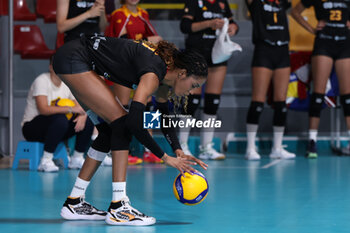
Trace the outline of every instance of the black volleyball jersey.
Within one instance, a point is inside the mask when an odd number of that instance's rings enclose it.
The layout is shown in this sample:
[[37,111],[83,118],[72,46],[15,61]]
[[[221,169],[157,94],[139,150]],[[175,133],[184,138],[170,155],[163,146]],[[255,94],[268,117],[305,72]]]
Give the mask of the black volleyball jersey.
[[[228,3],[227,0],[186,0],[185,2],[184,15],[190,15],[194,18],[192,23],[219,18],[230,18],[233,16]],[[185,43],[186,43],[186,48],[200,48],[207,47],[211,49],[216,39],[216,30],[209,28],[196,32],[193,32],[187,35]]]
[[[83,34],[87,35],[91,35],[95,33],[100,33],[99,22],[100,18],[98,17],[94,17],[96,18],[90,18],[86,20],[85,21],[74,28],[66,32],[65,33],[65,37],[64,39],[65,43],[74,39],[78,38]],[[68,12],[67,19],[73,18],[88,11],[94,4],[96,0],[70,0],[69,4],[69,8]]]
[[289,36],[288,23],[286,13],[288,6],[287,0],[253,0],[251,4],[247,4],[251,15],[253,26],[253,43],[256,44],[260,42],[265,42],[271,45],[276,46],[281,46],[289,44]]
[[322,20],[326,22],[326,26],[322,30],[317,32],[317,37],[323,39],[331,39],[336,41],[341,40],[345,40],[349,38],[349,31],[346,25],[347,21],[348,21],[350,16],[349,12],[350,8],[350,0],[301,0],[302,4],[307,8],[314,6],[314,8],[317,20]]
[[151,72],[156,74],[160,82],[164,79],[167,71],[167,67],[164,61],[159,56],[155,54],[153,49],[141,42],[125,39],[97,36],[93,36],[89,37],[82,37],[81,39],[82,43],[86,46],[89,57],[92,63],[92,69],[98,74],[111,81],[130,88],[136,89],[142,75]]

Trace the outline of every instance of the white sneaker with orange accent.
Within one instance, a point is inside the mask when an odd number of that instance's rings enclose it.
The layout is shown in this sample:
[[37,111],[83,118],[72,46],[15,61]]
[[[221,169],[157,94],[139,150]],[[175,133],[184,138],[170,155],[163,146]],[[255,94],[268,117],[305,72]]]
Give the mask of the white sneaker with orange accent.
[[139,226],[152,225],[156,223],[156,219],[152,217],[147,216],[131,206],[128,197],[126,197],[121,200],[117,202],[111,202],[107,215],[105,220],[107,224],[114,225],[130,225]]

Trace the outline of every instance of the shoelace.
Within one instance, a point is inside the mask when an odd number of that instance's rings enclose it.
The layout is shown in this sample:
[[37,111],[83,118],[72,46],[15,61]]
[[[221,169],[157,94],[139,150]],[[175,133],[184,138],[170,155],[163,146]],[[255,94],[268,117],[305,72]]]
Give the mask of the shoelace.
[[145,217],[147,216],[136,209],[132,207],[130,202],[128,198],[127,200],[122,200],[122,205],[130,210],[130,212],[131,212],[141,217]]
[[81,204],[81,206],[80,207],[85,210],[91,210],[95,208],[89,203],[85,201],[84,196],[80,198]]

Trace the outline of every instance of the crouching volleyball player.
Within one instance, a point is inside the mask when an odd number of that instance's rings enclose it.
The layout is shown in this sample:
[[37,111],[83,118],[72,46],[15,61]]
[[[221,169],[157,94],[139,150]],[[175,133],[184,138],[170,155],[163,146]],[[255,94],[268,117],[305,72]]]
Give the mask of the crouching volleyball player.
[[[54,58],[53,68],[60,78],[65,82],[84,109],[89,110],[101,118],[105,123],[98,124],[99,136],[94,142],[95,146],[90,152],[77,179],[75,187],[85,189],[94,173],[102,161],[100,157],[110,150],[112,151],[113,167],[113,190],[119,190],[113,193],[112,201],[107,213],[98,210],[82,199],[83,195],[77,195],[75,189],[67,200],[62,210],[66,208],[67,213],[72,213],[66,219],[105,219],[108,224],[117,225],[150,225],[156,222],[155,218],[146,216],[132,207],[126,194],[126,173],[128,161],[128,149],[132,134],[143,144],[167,164],[178,169],[181,173],[195,171],[190,165],[200,164],[205,170],[207,165],[192,156],[185,155],[174,140],[171,144],[176,152],[177,157],[171,157],[162,150],[143,127],[143,112],[148,99],[152,94],[156,94],[158,100],[163,103],[168,97],[168,89],[171,88],[172,95],[185,96],[189,94],[191,89],[200,86],[205,82],[208,70],[207,65],[203,57],[195,52],[187,51],[180,52],[173,44],[163,41],[156,46],[150,43],[97,36],[86,37],[67,43],[58,50]],[[106,85],[98,76],[103,76],[111,81],[127,87],[136,89],[128,114]]]

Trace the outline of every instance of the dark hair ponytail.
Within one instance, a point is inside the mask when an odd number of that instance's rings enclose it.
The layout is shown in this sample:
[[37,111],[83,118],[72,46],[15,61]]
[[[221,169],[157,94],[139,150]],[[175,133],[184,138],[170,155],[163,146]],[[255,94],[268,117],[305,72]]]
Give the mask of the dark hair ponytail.
[[162,58],[170,70],[177,68],[181,69],[185,69],[187,72],[187,77],[192,75],[200,77],[207,77],[208,73],[208,67],[205,58],[200,54],[192,50],[179,51],[176,46],[172,43],[162,40],[156,45],[148,41],[142,41],[146,44],[151,48],[156,50],[154,52]]
[[165,62],[169,69],[174,69],[174,58],[179,52],[175,45],[172,43],[162,40],[164,41],[159,41],[156,48],[155,53],[159,55]]
[[204,57],[200,54],[199,53],[192,50],[185,50],[176,54],[174,61],[174,64],[175,68],[186,69],[187,73],[187,76],[192,76],[190,75],[201,77],[207,77],[208,73],[208,68],[207,63]]

